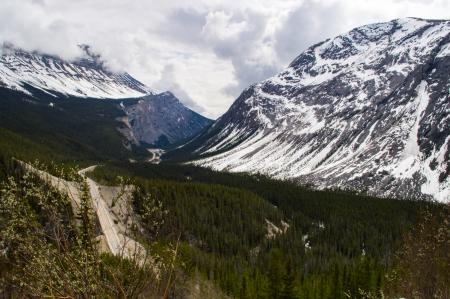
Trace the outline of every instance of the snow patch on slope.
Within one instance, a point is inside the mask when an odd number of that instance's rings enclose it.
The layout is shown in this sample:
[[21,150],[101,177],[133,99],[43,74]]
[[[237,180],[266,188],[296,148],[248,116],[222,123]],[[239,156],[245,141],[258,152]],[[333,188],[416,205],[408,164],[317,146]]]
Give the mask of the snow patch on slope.
[[197,149],[197,154],[209,154],[193,163],[222,171],[261,173],[283,179],[296,179],[313,184],[319,188],[347,188],[383,196],[421,197],[427,195],[441,201],[449,201],[449,179],[446,175],[450,111],[448,99],[449,90],[448,73],[445,69],[449,53],[450,21],[430,21],[408,18],[385,23],[375,24],[361,27],[312,47],[295,59],[285,71],[246,90],[231,110],[219,119],[212,127],[218,129],[216,135]]
[[53,95],[56,93],[79,97],[90,98],[108,98],[112,99],[141,97],[147,94],[154,94],[152,90],[125,73],[117,74],[108,71],[99,65],[92,63],[72,62],[68,62],[55,57],[9,49],[0,58],[0,85],[12,89],[31,94],[25,87],[27,84],[33,87]]
[[412,102],[411,108],[411,112],[415,112],[414,118],[415,117],[413,125],[411,129],[402,154],[401,160],[396,167],[392,168],[391,171],[392,174],[397,177],[403,178],[407,177],[412,178],[413,174],[417,172],[420,168],[421,161],[421,157],[420,148],[418,142],[418,138],[419,124],[424,112],[428,105],[429,97],[427,90],[427,83],[424,81],[422,81],[416,90],[418,94],[414,102]]

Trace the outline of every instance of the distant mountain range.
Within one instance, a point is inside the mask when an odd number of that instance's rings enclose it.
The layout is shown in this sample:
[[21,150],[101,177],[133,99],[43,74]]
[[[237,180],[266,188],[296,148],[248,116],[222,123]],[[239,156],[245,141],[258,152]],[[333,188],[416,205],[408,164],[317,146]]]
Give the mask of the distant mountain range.
[[191,159],[196,158],[195,164],[226,171],[260,173],[282,179],[290,179],[320,188],[337,188],[365,192],[379,196],[394,196],[404,198],[431,198],[441,201],[450,201],[450,22],[408,18],[359,27],[347,33],[314,45],[301,54],[280,74],[246,89],[226,113],[208,129],[182,148],[166,156],[171,157],[188,153]]
[[0,60],[0,112],[0,126],[5,136],[35,146],[48,146],[42,137],[75,153],[81,148],[92,157],[125,158],[144,157],[148,147],[171,148],[162,159],[182,160],[218,170],[257,173],[310,185],[320,189],[335,188],[388,197],[437,199],[446,203],[450,200],[450,21],[407,18],[359,27],[347,33],[314,45],[301,54],[282,73],[245,89],[226,113],[214,122],[187,108],[170,92],[158,93],[127,74],[107,71],[98,55],[92,54],[89,47],[83,46],[85,55],[74,62],[35,52],[31,53],[6,45]]
[[[114,73],[105,68],[100,56],[92,53],[88,46],[81,46],[84,56],[74,61],[67,61],[57,57],[35,52],[27,52],[9,45],[4,45],[0,60],[0,89],[4,90],[4,105],[7,99],[15,98],[24,104],[18,106],[9,104],[3,111],[7,113],[17,115],[17,119],[11,119],[8,123],[9,116],[0,116],[4,118],[0,123],[4,129],[14,130],[24,110],[35,109],[37,105],[27,108],[30,103],[44,102],[47,110],[39,114],[60,110],[64,106],[65,111],[71,110],[70,104],[74,103],[72,111],[65,116],[67,121],[73,116],[72,120],[84,117],[80,114],[78,100],[90,107],[92,100],[99,100],[98,105],[103,105],[103,109],[107,109],[115,127],[110,129],[120,131],[125,139],[122,143],[129,149],[130,145],[147,147],[164,146],[183,141],[197,134],[213,122],[186,107],[170,92],[158,93],[137,80],[127,73]],[[83,113],[85,117],[96,110],[83,109]],[[95,124],[94,120],[90,125],[95,126],[105,125],[101,120]],[[101,143],[103,137],[100,133],[97,137],[97,142]],[[83,143],[83,137],[77,141]],[[79,125],[74,121],[74,127]],[[12,110],[15,106],[18,111]],[[59,129],[55,127],[55,133]],[[80,122],[79,126],[85,125]]]

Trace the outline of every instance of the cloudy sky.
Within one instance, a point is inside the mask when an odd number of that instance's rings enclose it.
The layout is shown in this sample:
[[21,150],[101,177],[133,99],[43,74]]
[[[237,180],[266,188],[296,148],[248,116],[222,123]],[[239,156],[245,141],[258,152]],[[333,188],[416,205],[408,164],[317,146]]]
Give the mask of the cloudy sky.
[[188,0],[16,0],[0,0],[0,42],[7,41],[27,50],[36,50],[61,56],[67,59],[73,59],[80,55],[78,44],[88,44],[106,60],[109,68],[118,71],[125,70],[155,90],[171,90],[189,107],[207,116],[215,118],[224,113],[245,86],[273,76],[310,45],[361,25],[409,16],[438,19],[450,19],[450,1],[446,0]]

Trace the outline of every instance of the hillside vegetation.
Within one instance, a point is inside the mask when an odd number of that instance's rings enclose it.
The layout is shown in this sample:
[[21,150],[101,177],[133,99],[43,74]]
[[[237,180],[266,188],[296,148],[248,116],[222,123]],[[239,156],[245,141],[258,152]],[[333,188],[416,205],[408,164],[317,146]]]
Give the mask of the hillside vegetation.
[[[74,98],[65,96],[55,97],[34,89],[32,96],[6,89],[0,87],[0,147],[2,151],[23,160],[30,161],[37,159],[47,163],[51,161],[69,164],[87,164],[95,161],[120,160],[143,157],[147,155],[146,150],[127,143],[123,135],[116,129],[125,125],[114,119],[125,115],[117,108],[118,102],[107,100]],[[127,145],[131,150],[126,149]]]
[[[445,231],[440,234],[439,252],[449,246],[450,234],[443,221],[449,215],[445,206],[429,202],[382,199],[336,191],[316,191],[287,182],[276,181],[265,177],[217,172],[188,165],[164,164],[160,165],[116,163],[97,168],[90,176],[104,183],[114,183],[118,175],[131,176],[139,187],[160,200],[168,212],[164,228],[158,238],[162,243],[181,237],[183,257],[187,272],[200,273],[220,286],[231,297],[244,298],[377,298],[406,292],[400,286],[410,285],[409,293],[427,279],[416,280],[417,285],[410,286],[412,277],[402,275],[422,271],[412,265],[412,251],[408,249],[415,238],[432,238],[439,227]],[[448,278],[441,272],[448,267],[450,258],[429,248],[425,250],[430,259],[436,253],[436,275],[429,275],[430,281],[439,281],[429,293],[448,292]],[[417,230],[416,226],[427,222],[426,236],[408,232]],[[136,191],[134,199],[138,213],[142,202],[142,195]],[[279,229],[274,236],[269,237],[269,222]],[[422,240],[416,247],[429,246]],[[430,298],[425,295],[416,298]],[[441,295],[436,298],[448,298]]]

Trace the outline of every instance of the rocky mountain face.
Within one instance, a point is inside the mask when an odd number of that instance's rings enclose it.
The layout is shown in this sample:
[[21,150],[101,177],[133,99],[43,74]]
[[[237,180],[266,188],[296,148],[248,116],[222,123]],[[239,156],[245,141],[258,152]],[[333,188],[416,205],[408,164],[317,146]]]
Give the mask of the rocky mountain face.
[[[128,139],[125,143],[128,148],[131,142],[137,145],[164,146],[184,140],[202,131],[206,126],[210,125],[212,121],[187,108],[170,92],[158,93],[143,84],[126,73],[114,73],[105,68],[100,56],[92,53],[88,46],[82,46],[84,55],[75,61],[66,61],[57,57],[35,52],[31,53],[6,45],[3,49],[0,59],[0,89],[15,91],[35,98],[50,97],[51,107],[58,107],[58,101],[79,98],[81,102],[84,99],[97,99],[110,102],[123,116],[116,119],[124,123],[118,125],[117,129]],[[100,141],[102,136],[97,136]]]
[[408,18],[359,27],[347,33],[312,46],[295,59],[284,71],[274,77],[246,89],[234,103],[229,110],[206,131],[184,147],[197,154],[196,164],[227,171],[261,173],[283,179],[292,179],[321,188],[338,188],[360,191],[380,196],[396,196],[404,198],[429,198],[450,202],[450,22]]
[[127,116],[123,118],[131,130],[133,138],[141,142],[155,146],[162,147],[188,139],[196,135],[206,127],[212,124],[212,120],[206,118],[184,106],[172,93],[168,92],[150,95],[141,98],[137,101],[122,101],[120,105]]

